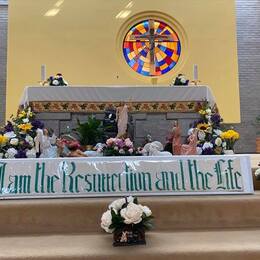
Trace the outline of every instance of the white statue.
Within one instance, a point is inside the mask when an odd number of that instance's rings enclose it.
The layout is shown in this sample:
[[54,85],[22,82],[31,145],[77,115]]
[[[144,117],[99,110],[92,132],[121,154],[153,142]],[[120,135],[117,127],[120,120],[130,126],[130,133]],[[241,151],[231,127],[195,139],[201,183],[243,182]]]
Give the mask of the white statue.
[[147,143],[144,147],[142,151],[143,155],[150,156],[172,156],[171,152],[163,151],[163,145],[159,141],[155,141],[151,143]]
[[128,108],[126,104],[120,103],[120,105],[116,110],[116,119],[117,123],[118,131],[117,137],[120,138],[125,137],[127,132],[128,114]]
[[40,151],[40,158],[56,158],[57,156],[57,151],[56,140],[57,138],[55,134],[54,134],[51,136],[49,136],[49,133],[47,129],[46,128],[44,129],[37,129],[36,132],[37,134],[34,140],[35,141],[36,151],[38,154]]

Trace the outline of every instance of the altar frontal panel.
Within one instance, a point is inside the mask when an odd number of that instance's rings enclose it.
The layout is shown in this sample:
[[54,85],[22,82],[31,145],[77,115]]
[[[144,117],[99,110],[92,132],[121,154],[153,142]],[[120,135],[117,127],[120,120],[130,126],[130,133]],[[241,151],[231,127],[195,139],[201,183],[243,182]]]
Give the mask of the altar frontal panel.
[[35,198],[78,197],[97,197],[135,195],[202,195],[225,194],[248,194],[253,193],[252,175],[250,164],[250,160],[248,156],[233,155],[231,156],[199,156],[151,157],[124,157],[88,158],[31,159],[11,160],[0,160],[0,199]]

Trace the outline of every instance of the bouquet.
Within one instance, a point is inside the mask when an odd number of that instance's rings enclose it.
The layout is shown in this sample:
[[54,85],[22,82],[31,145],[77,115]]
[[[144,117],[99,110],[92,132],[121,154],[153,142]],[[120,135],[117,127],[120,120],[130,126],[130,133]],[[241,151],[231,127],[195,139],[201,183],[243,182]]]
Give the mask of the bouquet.
[[129,138],[123,139],[125,138],[110,138],[106,141],[106,145],[103,149],[103,152],[104,156],[128,156],[135,155],[135,150],[133,144],[133,143]]
[[135,198],[130,196],[122,199],[118,199],[113,202],[109,205],[108,210],[104,212],[101,218],[101,226],[106,232],[110,233],[114,233],[114,246],[122,245],[135,244],[145,244],[145,230],[149,230],[153,227],[152,218],[153,220],[152,212],[149,208],[138,203],[136,196]]
[[211,107],[206,101],[202,106],[198,112],[201,118],[195,122],[192,129],[189,130],[190,133],[193,128],[198,128],[198,136],[197,153],[204,155],[217,155],[224,154],[226,150],[233,149],[234,143],[239,138],[239,134],[233,130],[224,131],[222,125],[223,120],[220,115],[216,107]]
[[226,131],[221,134],[221,138],[226,142],[226,150],[232,150],[234,149],[234,145],[236,142],[240,137],[239,133],[232,129]]
[[46,81],[46,83],[50,84],[48,85],[51,86],[67,86],[68,84],[64,79],[61,73],[57,73],[56,76],[50,76]]
[[0,158],[36,158],[36,152],[34,138],[36,135],[36,130],[39,128],[43,128],[43,123],[40,121],[35,119],[35,114],[32,112],[30,107],[28,107],[19,111],[17,117],[13,117],[5,126],[1,128],[0,133]]
[[188,78],[187,80],[185,76],[186,75],[180,74],[178,74],[178,75],[173,81],[171,85],[172,86],[187,86],[189,82]]
[[222,139],[221,136],[222,133],[221,124],[223,120],[215,107],[214,108],[210,107],[206,101],[198,112],[201,118],[193,124],[193,128],[197,128],[198,132],[198,136],[197,153],[204,155],[223,154],[226,144]]

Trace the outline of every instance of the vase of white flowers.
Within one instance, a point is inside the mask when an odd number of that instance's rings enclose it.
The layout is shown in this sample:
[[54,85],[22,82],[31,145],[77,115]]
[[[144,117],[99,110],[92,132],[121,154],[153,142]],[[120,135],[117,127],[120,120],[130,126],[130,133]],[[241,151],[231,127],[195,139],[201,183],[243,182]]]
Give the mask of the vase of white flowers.
[[102,214],[101,221],[101,226],[106,232],[110,233],[114,233],[114,241],[113,246],[122,246],[135,245],[146,244],[145,235],[145,230],[151,229],[153,225],[152,220],[153,218],[151,210],[146,206],[139,204],[137,198],[129,197],[124,198],[116,200],[110,204],[107,211]]

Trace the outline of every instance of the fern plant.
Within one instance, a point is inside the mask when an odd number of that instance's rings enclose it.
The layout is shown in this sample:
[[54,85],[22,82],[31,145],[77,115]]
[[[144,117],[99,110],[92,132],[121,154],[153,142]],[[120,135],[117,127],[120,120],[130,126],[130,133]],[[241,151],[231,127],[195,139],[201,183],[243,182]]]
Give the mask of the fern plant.
[[98,120],[94,117],[89,116],[87,122],[83,123],[82,124],[78,118],[77,121],[77,128],[74,129],[77,135],[78,134],[81,145],[94,145],[98,142],[103,140],[102,139],[104,136],[104,131],[100,120]]

